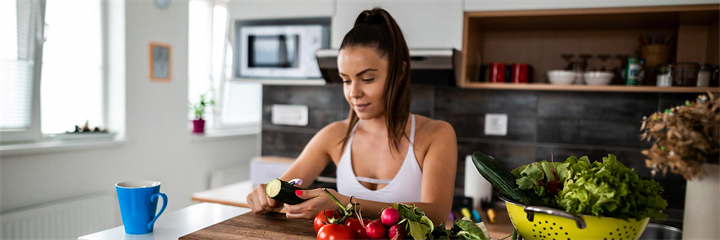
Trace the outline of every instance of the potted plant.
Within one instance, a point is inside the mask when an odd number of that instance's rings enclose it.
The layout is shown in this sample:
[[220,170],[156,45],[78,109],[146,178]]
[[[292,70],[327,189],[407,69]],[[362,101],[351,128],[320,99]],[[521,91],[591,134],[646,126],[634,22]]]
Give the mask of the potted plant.
[[664,174],[669,171],[683,176],[687,181],[683,228],[683,239],[718,239],[720,235],[717,226],[720,214],[720,208],[716,202],[720,195],[720,144],[720,96],[712,93],[705,95],[700,95],[695,102],[686,101],[685,105],[676,107],[655,113],[643,119],[642,133],[641,138],[648,140],[655,140],[650,149],[641,152],[647,157],[646,165],[653,170],[653,174],[660,171]]
[[200,101],[192,105],[192,108],[194,112],[195,118],[195,120],[193,120],[193,133],[200,134],[204,133],[205,120],[203,118],[206,108],[208,105],[213,106],[215,105],[215,101],[211,99],[212,100],[207,100],[204,93],[200,96]]

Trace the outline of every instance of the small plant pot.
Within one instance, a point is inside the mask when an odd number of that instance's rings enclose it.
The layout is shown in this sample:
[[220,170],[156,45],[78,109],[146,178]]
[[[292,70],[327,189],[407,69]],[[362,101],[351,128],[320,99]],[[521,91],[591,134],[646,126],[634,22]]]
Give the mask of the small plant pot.
[[199,119],[191,121],[193,122],[193,133],[196,134],[200,134],[204,133],[205,121],[201,118]]

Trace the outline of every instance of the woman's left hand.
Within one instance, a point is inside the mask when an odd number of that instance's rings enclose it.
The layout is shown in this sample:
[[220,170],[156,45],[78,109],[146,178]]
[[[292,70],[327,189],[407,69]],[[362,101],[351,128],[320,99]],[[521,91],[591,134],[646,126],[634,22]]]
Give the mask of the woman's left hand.
[[[328,209],[337,209],[338,207],[336,203],[334,203],[332,199],[323,192],[323,189],[314,189],[310,190],[297,190],[296,194],[300,199],[309,199],[302,203],[294,205],[284,204],[286,212],[286,217],[291,219],[296,218],[313,219],[320,211]],[[331,189],[327,189],[330,193],[342,202],[346,197]]]

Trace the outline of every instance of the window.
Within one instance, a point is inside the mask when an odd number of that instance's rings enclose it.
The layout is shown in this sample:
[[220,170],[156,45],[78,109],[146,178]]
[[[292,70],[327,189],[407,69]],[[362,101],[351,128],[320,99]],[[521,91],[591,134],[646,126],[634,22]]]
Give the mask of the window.
[[40,137],[39,125],[35,124],[39,118],[38,113],[33,107],[38,98],[38,72],[40,64],[36,64],[39,57],[42,43],[38,40],[42,37],[40,25],[42,22],[41,5],[39,0],[12,0],[8,1],[0,1],[0,54],[0,131],[3,142],[30,141]]
[[[188,65],[189,85],[188,98],[191,104],[197,102],[203,93],[216,101],[216,107],[207,110],[203,117],[206,121],[207,128],[214,129],[225,129],[258,126],[261,120],[261,97],[262,87],[259,83],[236,82],[231,81],[232,72],[233,48],[229,41],[228,26],[229,20],[227,8],[211,1],[201,0],[190,0],[189,5],[189,61]],[[189,111],[189,119],[196,118],[193,113]]]
[[102,1],[92,0],[77,0],[69,1],[47,0],[45,21],[47,25],[46,33],[47,39],[43,47],[41,92],[40,96],[41,102],[42,134],[54,134],[72,130],[75,125],[82,125],[88,120],[91,129],[97,126],[102,128],[106,127],[104,115],[105,102],[103,98],[104,94],[102,23]]
[[105,90],[103,34],[103,1],[87,0],[62,1],[57,0],[12,0],[0,2],[1,34],[0,42],[1,76],[0,117],[0,131],[2,135],[2,142],[37,141],[45,134],[55,134],[73,130],[75,125],[83,125],[87,120],[92,127],[106,128],[105,105]]

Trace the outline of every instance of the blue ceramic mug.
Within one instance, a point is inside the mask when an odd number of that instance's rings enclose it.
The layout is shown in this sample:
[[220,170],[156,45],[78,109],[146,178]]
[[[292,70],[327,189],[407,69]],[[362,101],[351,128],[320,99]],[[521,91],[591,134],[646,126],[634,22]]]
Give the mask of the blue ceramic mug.
[[[154,231],[154,224],[158,218],[164,211],[167,205],[168,201],[166,194],[160,192],[161,183],[156,181],[128,181],[115,184],[123,222],[126,234],[142,234]],[[158,196],[162,197],[163,203],[160,212],[155,215],[157,207]]]

